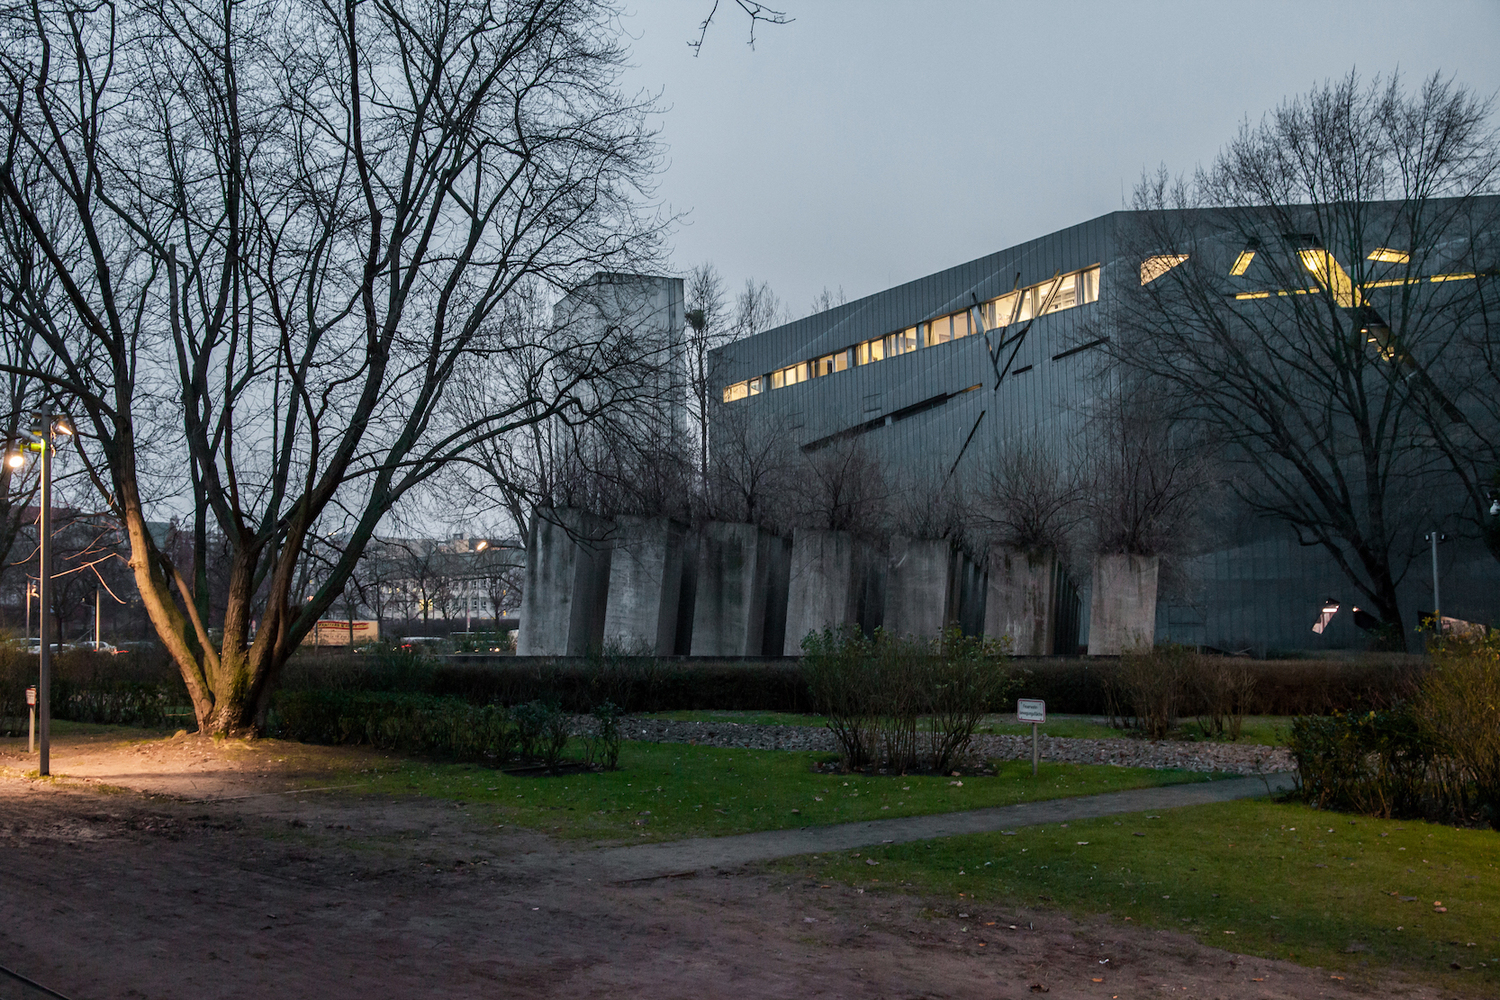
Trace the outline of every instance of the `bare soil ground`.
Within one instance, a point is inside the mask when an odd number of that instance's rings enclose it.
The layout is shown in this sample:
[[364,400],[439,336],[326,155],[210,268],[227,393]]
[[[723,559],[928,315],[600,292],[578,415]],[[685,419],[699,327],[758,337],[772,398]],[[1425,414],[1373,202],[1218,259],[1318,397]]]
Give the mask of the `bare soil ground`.
[[1365,980],[1218,951],[1179,935],[1017,906],[984,905],[961,913],[951,900],[801,882],[757,867],[671,879],[613,881],[589,860],[593,847],[557,843],[538,833],[496,828],[479,814],[449,802],[360,798],[335,790],[287,794],[288,788],[337,784],[337,772],[382,760],[379,754],[266,741],[217,743],[196,737],[123,740],[119,733],[54,740],[54,782],[28,778],[24,741],[0,740],[0,962],[77,1000],[113,998],[422,997],[920,997],[1254,998],[1365,996],[1448,997],[1453,993],[1373,969]]

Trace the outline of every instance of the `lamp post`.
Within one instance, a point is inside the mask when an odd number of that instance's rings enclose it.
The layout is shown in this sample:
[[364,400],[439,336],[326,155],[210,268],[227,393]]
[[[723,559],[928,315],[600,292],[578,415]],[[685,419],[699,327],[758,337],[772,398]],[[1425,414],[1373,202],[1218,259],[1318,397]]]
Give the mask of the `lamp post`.
[[1427,539],[1430,543],[1433,586],[1433,628],[1439,639],[1442,635],[1442,622],[1440,598],[1438,552],[1438,545],[1447,540],[1447,536],[1435,531],[1427,534]]
[[37,693],[37,729],[39,753],[39,776],[50,775],[50,683],[52,644],[49,634],[49,610],[52,600],[52,527],[51,494],[53,435],[57,432],[72,434],[72,429],[65,419],[54,415],[49,405],[44,404],[34,415],[35,425],[27,434],[31,441],[17,444],[7,460],[14,469],[24,463],[23,449],[40,452],[39,549],[40,553],[39,588],[39,671]]

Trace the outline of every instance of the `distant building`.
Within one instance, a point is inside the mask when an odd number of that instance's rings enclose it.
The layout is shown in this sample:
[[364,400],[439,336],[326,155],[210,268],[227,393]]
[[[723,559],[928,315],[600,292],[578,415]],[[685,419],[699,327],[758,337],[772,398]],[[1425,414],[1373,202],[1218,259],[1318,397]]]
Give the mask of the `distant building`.
[[[1119,211],[818,313],[723,347],[713,357],[724,388],[714,421],[749,419],[785,435],[805,453],[857,438],[892,472],[935,482],[965,475],[984,456],[1025,437],[1064,455],[1085,426],[1081,414],[1100,389],[1099,375],[1114,326],[1109,290],[1127,283],[1138,288],[1176,266],[1178,259],[1127,252],[1135,214]],[[1294,534],[1277,522],[1246,516],[1232,519],[1215,542],[1176,561],[1173,585],[1163,588],[1156,612],[1156,639],[1257,652],[1363,646],[1368,639],[1346,612],[1315,633],[1325,599],[1333,596],[1347,610],[1360,599],[1324,549],[1299,545]],[[1500,566],[1477,544],[1461,543],[1443,549],[1444,612],[1462,619],[1500,622]],[[1403,620],[1415,626],[1419,609],[1431,609],[1431,572],[1418,560],[1400,584]],[[1230,294],[1263,298],[1255,272],[1237,264],[1224,279]],[[1087,637],[1089,599],[1083,597],[1083,633]],[[1473,280],[1473,273],[1437,277]]]

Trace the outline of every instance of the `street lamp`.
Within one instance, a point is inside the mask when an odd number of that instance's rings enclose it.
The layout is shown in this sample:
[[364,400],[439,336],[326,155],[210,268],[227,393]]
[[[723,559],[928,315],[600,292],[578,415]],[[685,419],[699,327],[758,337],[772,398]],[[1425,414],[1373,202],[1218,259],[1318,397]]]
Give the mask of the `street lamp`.
[[40,553],[39,594],[39,672],[37,696],[39,751],[39,776],[50,775],[50,683],[52,643],[49,636],[49,609],[52,598],[52,555],[51,468],[54,436],[58,433],[73,435],[73,429],[65,416],[53,414],[50,406],[45,405],[33,415],[33,427],[24,432],[30,440],[15,443],[6,459],[12,468],[19,468],[24,462],[24,452],[32,451],[40,453],[39,549]]

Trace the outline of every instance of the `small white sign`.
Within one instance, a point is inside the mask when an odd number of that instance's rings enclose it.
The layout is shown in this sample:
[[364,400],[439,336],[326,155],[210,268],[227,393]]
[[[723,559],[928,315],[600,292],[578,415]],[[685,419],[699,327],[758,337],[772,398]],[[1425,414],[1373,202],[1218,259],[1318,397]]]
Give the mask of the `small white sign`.
[[26,690],[26,704],[29,706],[35,706],[37,703],[37,689],[34,687],[28,687]]
[[1046,723],[1046,710],[1045,701],[1041,699],[1017,699],[1017,715],[1019,723]]

